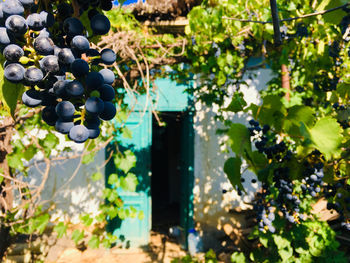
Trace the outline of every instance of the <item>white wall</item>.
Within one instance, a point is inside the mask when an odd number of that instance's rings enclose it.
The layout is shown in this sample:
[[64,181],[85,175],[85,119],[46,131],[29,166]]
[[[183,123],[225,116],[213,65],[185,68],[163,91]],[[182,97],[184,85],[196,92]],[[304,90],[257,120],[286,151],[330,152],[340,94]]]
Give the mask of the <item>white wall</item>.
[[[216,130],[223,126],[213,119],[217,111],[216,107],[208,107],[199,102],[195,103],[196,113],[194,122],[195,136],[195,153],[194,174],[195,178],[194,197],[194,213],[195,221],[204,232],[204,236],[218,238],[221,234],[216,230],[221,230],[224,224],[235,220],[230,217],[228,213],[229,209],[240,207],[245,210],[249,205],[244,202],[249,202],[254,196],[255,192],[258,187],[258,183],[252,184],[251,179],[256,178],[254,174],[248,171],[243,174],[245,181],[243,184],[247,191],[247,195],[238,196],[236,191],[232,188],[223,170],[224,162],[234,154],[225,153],[222,144],[228,137],[216,134]],[[271,78],[271,71],[267,69],[262,69],[255,72],[256,76],[253,81],[246,78],[248,87],[243,86],[239,89],[244,93],[244,98],[248,104],[252,103],[259,104],[260,100],[259,91],[265,88],[267,83]],[[247,124],[250,119],[247,114],[226,114],[225,118],[232,121]],[[222,189],[228,190],[232,190],[223,195]]]

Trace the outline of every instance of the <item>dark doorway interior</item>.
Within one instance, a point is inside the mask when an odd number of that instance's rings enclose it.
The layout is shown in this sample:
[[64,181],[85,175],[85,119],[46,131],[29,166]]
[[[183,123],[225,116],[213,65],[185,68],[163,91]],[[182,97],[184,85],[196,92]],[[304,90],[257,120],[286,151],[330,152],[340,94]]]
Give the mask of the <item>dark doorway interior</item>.
[[163,233],[168,233],[169,227],[181,224],[180,223],[180,198],[181,176],[181,135],[182,131],[183,117],[181,112],[162,112],[159,116],[161,121],[165,123],[165,126],[159,126],[157,120],[153,116],[152,125],[152,176],[151,180],[152,200],[152,230]]

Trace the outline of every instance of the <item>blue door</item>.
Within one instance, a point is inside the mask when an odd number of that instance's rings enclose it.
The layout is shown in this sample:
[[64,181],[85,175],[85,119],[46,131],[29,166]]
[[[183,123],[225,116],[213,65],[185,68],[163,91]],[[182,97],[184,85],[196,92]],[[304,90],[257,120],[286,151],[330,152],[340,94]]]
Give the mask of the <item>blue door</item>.
[[[123,220],[118,224],[110,225],[109,228],[116,236],[124,238],[128,247],[137,247],[148,244],[151,227],[152,218],[151,195],[151,155],[152,133],[152,116],[151,111],[143,112],[145,99],[146,98],[142,97],[138,99],[138,105],[134,108],[139,109],[131,114],[125,125],[132,131],[132,139],[122,139],[121,148],[130,149],[135,153],[137,159],[136,166],[133,171],[138,177],[139,183],[136,193],[130,192],[123,192],[118,188],[118,193],[123,200],[126,207],[132,206],[138,210],[144,212],[144,219],[140,220],[136,218]],[[183,137],[182,144],[182,161],[181,170],[182,172],[181,179],[182,184],[181,189],[182,200],[181,198],[181,226],[186,234],[192,226],[193,206],[192,190],[193,186],[193,114],[190,108],[191,97],[183,91],[189,87],[184,85],[179,85],[169,79],[161,79],[156,81],[159,94],[156,110],[161,111],[181,111],[186,112],[186,119],[181,136]],[[186,242],[184,238],[184,247]]]

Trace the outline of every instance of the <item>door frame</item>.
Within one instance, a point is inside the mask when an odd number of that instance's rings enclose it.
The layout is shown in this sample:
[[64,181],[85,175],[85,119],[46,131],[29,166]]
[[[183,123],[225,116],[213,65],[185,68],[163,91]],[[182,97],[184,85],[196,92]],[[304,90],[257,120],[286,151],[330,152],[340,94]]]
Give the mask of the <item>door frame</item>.
[[[193,121],[194,113],[193,96],[186,92],[194,82],[190,80],[187,85],[177,83],[167,78],[155,80],[155,84],[157,87],[157,94],[153,94],[156,101],[156,106],[152,110],[160,112],[184,112],[188,117],[187,129],[188,131],[188,152],[186,152],[187,160],[186,182],[181,182],[181,188],[185,186],[186,197],[186,201],[184,209],[186,212],[186,218],[182,218],[183,228],[183,235],[182,244],[185,249],[188,247],[187,240],[188,229],[193,228],[193,197],[194,175],[194,132]],[[146,202],[141,202],[148,211],[146,211],[145,216],[150,216],[144,219],[146,222],[148,234],[147,240],[130,240],[131,248],[135,243],[135,246],[143,245],[149,242],[150,233],[152,218],[152,209],[151,202],[152,194],[150,193],[146,199]],[[134,105],[134,111],[143,114],[150,115],[151,111],[148,99],[150,99],[143,95],[136,98],[127,97],[126,102],[130,105]],[[136,202],[137,197],[130,199],[135,195],[132,193],[123,193],[120,197],[126,201],[128,206]],[[151,175],[151,159],[150,156],[144,159],[150,163],[143,165],[143,168],[149,170],[143,172]],[[109,226],[108,230],[117,235],[119,231],[116,224],[114,224]],[[152,123],[146,125],[152,137]],[[106,181],[108,181],[109,172],[106,172]],[[122,144],[123,142],[123,138],[119,138]],[[150,181],[148,186],[151,187]]]

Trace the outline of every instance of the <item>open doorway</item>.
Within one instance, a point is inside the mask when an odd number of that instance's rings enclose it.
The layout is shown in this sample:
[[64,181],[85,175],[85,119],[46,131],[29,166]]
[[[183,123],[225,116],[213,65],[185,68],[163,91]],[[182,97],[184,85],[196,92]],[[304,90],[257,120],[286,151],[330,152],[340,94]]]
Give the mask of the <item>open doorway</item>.
[[153,116],[152,125],[152,146],[151,150],[152,170],[151,186],[152,198],[152,230],[166,234],[171,226],[180,225],[181,189],[181,147],[182,141],[181,137],[182,131],[182,127],[184,120],[182,112],[161,112],[159,116],[166,126],[159,126],[157,121]]

